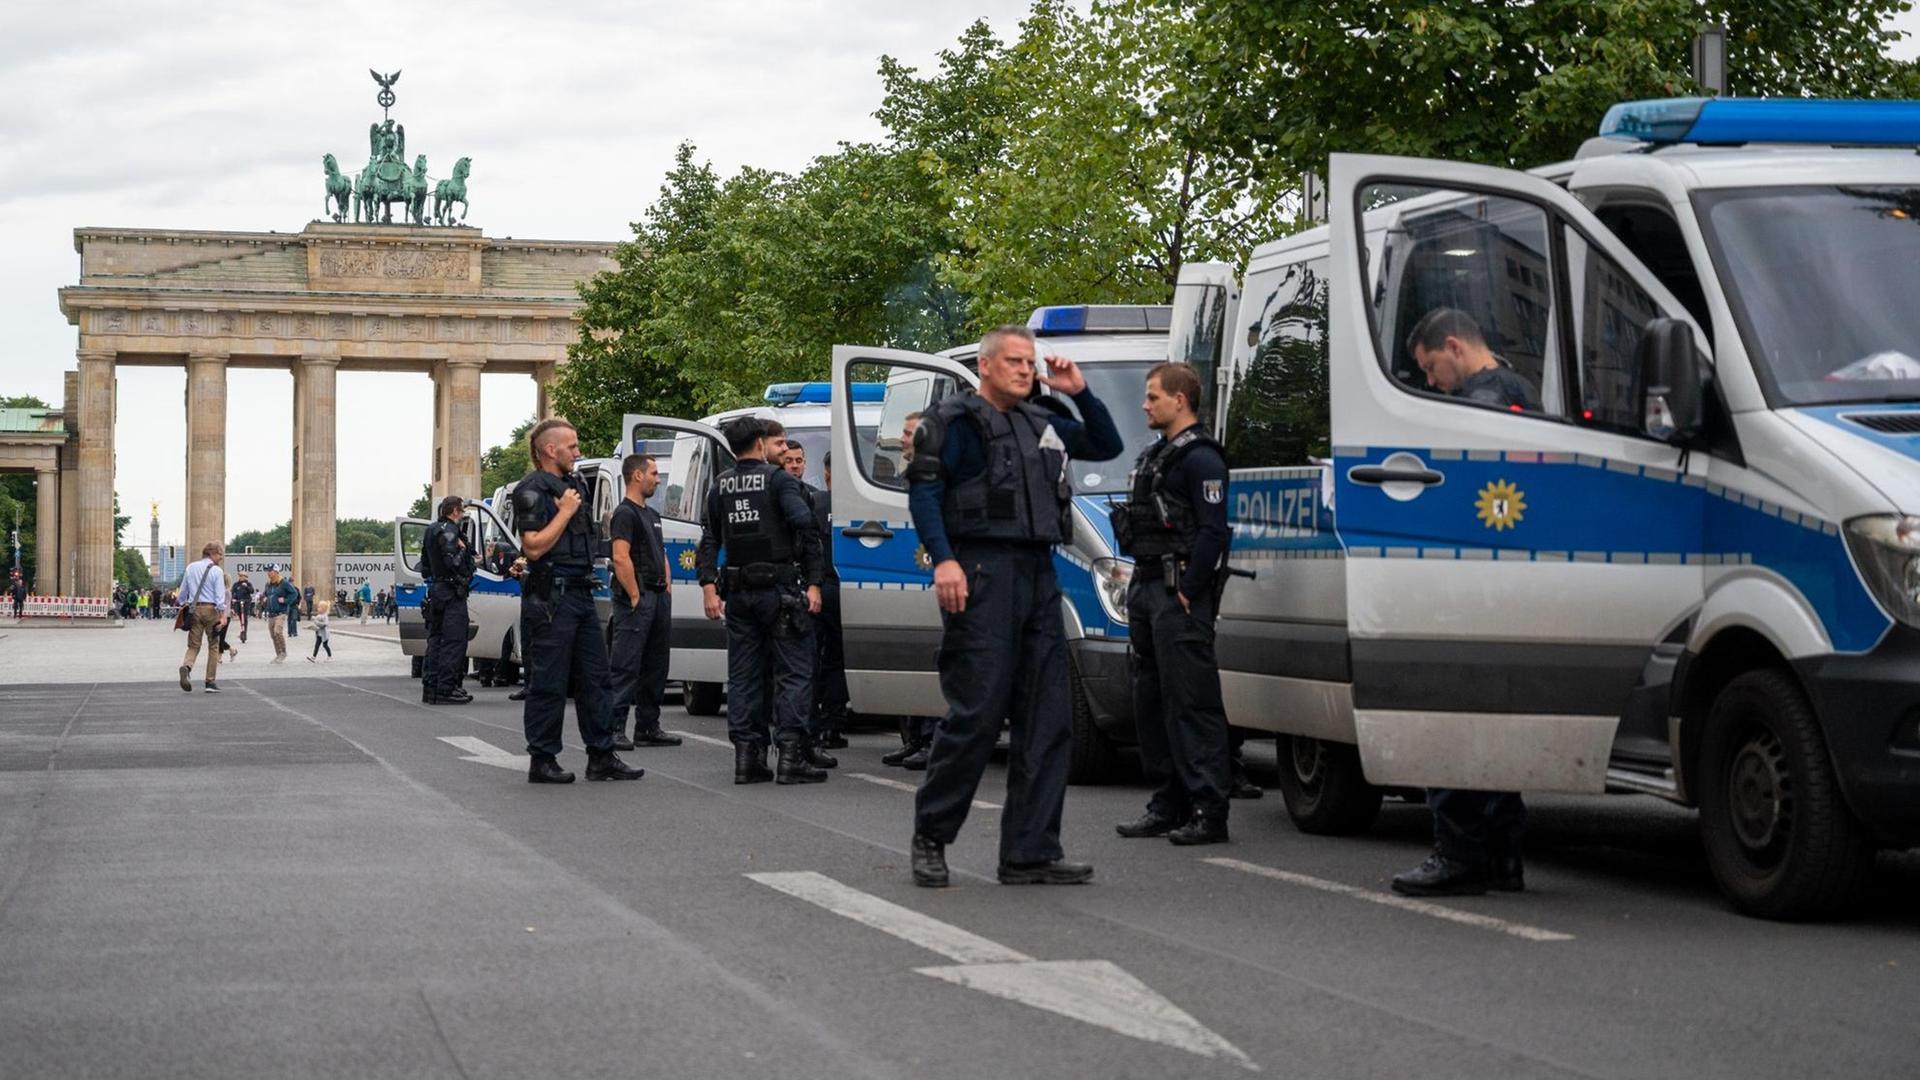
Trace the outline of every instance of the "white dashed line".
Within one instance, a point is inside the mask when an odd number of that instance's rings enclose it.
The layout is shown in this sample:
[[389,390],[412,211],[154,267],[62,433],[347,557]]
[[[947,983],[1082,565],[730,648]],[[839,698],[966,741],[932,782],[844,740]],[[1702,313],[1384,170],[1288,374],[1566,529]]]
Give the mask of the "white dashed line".
[[1478,928],[1502,933],[1533,942],[1552,942],[1573,940],[1575,936],[1487,916],[1466,912],[1422,900],[1350,886],[1336,882],[1230,858],[1215,857],[1201,860],[1209,864],[1424,915]]
[[734,746],[730,741],[686,731],[680,730],[673,730],[668,733],[682,738],[731,750]]
[[[885,777],[860,772],[849,772],[844,775],[851,779],[855,779],[911,793],[917,793],[918,789],[917,785]],[[1001,804],[975,799],[971,804],[973,808],[983,810],[1002,810]]]

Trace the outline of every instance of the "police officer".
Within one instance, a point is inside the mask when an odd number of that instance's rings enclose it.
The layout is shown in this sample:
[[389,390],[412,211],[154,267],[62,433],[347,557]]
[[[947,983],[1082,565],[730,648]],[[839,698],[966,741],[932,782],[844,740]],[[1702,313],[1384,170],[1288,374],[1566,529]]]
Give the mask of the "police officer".
[[1162,436],[1141,453],[1131,478],[1129,500],[1114,509],[1112,519],[1120,550],[1136,562],[1127,597],[1134,707],[1143,771],[1154,790],[1143,816],[1115,828],[1122,837],[1166,837],[1177,846],[1225,842],[1232,777],[1228,730],[1213,645],[1214,625],[1230,539],[1225,500],[1228,471],[1220,448],[1197,419],[1200,380],[1189,365],[1162,363],[1148,374],[1143,408],[1150,427]]
[[[1522,845],[1526,813],[1520,793],[1438,788],[1428,790],[1428,802],[1433,812],[1436,844],[1433,853],[1418,867],[1393,877],[1392,890],[1412,896],[1478,895],[1492,889],[1517,892],[1524,889]],[[1478,323],[1464,312],[1443,306],[1424,315],[1407,338],[1406,346],[1434,390],[1465,400],[1504,409],[1538,411],[1540,399],[1531,384],[1491,350]]]
[[575,776],[558,765],[566,698],[571,686],[579,729],[588,752],[587,780],[638,780],[645,771],[627,765],[614,754],[610,718],[609,671],[605,641],[593,597],[593,551],[588,492],[584,481],[572,470],[580,456],[576,431],[565,421],[550,418],[537,424],[529,435],[530,457],[536,468],[520,480],[513,493],[515,527],[519,530],[528,567],[523,579],[521,614],[528,665],[528,684],[523,720],[530,758],[529,783],[571,783]]
[[465,704],[473,698],[461,685],[466,671],[469,619],[466,600],[477,560],[460,524],[464,517],[463,499],[451,494],[439,502],[437,519],[423,537],[422,548],[430,588],[423,613],[429,637],[423,668],[422,701],[427,704]]
[[[682,740],[661,730],[659,721],[671,654],[670,576],[666,562],[663,529],[659,513],[646,503],[658,489],[659,469],[653,454],[628,455],[621,464],[626,496],[613,513],[610,527],[613,613],[610,628],[610,659],[612,674],[612,726],[616,749],[631,750],[638,746],[668,747],[681,745]],[[624,732],[629,711],[635,718],[631,740]]]
[[[813,707],[814,745],[824,751],[848,747],[844,734],[849,720],[850,693],[845,673],[840,598],[840,583],[832,556],[831,510],[832,478],[832,456],[830,451],[823,456],[823,478],[826,488],[812,493],[816,523],[822,537],[824,572],[822,586],[822,604],[815,628],[817,641]],[[804,450],[793,444],[789,453],[789,472],[796,463],[804,470]]]
[[[806,723],[811,700],[809,685],[814,650],[810,617],[820,611],[823,570],[819,534],[800,483],[767,458],[767,426],[760,418],[742,417],[723,425],[722,432],[737,463],[714,478],[707,497],[705,526],[697,551],[697,569],[708,619],[725,619],[728,633],[728,726],[735,749],[735,784],[776,780],[782,784],[823,782],[827,773],[807,760]],[[766,769],[768,738],[779,744],[777,774]],[[718,564],[724,549],[725,568]]]
[[[950,881],[943,849],[957,837],[1005,720],[1011,721],[1007,798],[1002,815],[998,878],[1004,884],[1078,884],[1092,879],[1093,867],[1064,860],[1059,835],[1070,753],[1070,689],[1060,592],[1053,568],[1052,546],[1069,538],[1072,488],[1067,459],[1111,460],[1124,446],[1110,416],[1071,360],[1051,358],[1051,376],[1037,376],[1035,336],[1026,327],[1008,325],[989,330],[979,345],[979,390],[947,397],[921,417],[908,474],[913,522],[934,565],[934,588],[945,626],[937,664],[948,711],[934,731],[925,780],[918,790],[911,860],[914,884],[940,888]],[[1083,422],[1028,402],[1035,379],[1073,398]]]

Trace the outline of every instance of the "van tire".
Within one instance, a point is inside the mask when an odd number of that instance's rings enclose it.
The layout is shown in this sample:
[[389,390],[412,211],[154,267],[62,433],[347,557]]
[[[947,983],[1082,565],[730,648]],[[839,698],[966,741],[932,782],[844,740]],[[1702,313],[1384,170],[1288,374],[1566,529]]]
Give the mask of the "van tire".
[[1714,700],[1702,737],[1698,785],[1701,833],[1710,869],[1723,894],[1744,914],[1779,920],[1822,919],[1846,914],[1857,904],[1869,881],[1875,853],[1873,840],[1845,803],[1813,708],[1795,679],[1777,668],[1746,672],[1730,681]]
[[1366,781],[1356,746],[1297,735],[1281,735],[1277,744],[1278,783],[1290,818],[1300,831],[1311,835],[1350,835],[1362,833],[1371,828],[1380,812],[1385,790]]
[[1119,749],[1098,727],[1080,677],[1070,671],[1071,705],[1071,743],[1068,782],[1077,785],[1098,785],[1113,782],[1119,771]]
[[410,662],[410,670],[412,678],[418,679],[423,677],[424,669],[424,656],[412,656]]
[[723,687],[721,683],[688,681],[683,683],[684,710],[691,716],[716,716],[721,712],[723,697]]

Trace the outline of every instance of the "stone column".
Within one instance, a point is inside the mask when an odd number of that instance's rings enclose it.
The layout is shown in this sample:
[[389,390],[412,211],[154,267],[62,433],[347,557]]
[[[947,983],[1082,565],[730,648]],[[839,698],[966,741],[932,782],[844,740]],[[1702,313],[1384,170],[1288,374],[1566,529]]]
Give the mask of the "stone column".
[[77,558],[79,507],[78,431],[79,427],[79,371],[63,373],[63,427],[68,434],[66,443],[60,450],[60,517],[59,532],[61,563],[58,568],[59,584],[57,591],[59,595],[77,595]]
[[114,489],[115,357],[110,351],[84,349],[78,352],[79,384],[79,477],[75,595],[105,599],[112,593],[113,557],[117,542],[113,525]]
[[309,355],[300,357],[296,374],[297,456],[295,471],[295,511],[293,541],[294,583],[300,587],[313,586],[317,599],[331,599],[335,588],[337,467],[336,456],[336,393],[337,357]]
[[226,484],[227,355],[221,354],[193,354],[188,357],[186,388],[186,494],[184,546],[194,559],[208,542],[227,543],[224,519]]
[[60,586],[59,572],[63,559],[59,542],[59,508],[60,471],[55,465],[36,470],[36,572],[33,588],[41,595],[58,595]]
[[442,411],[444,427],[437,442],[442,446],[443,460],[435,490],[436,497],[450,494],[472,499],[481,498],[481,374],[485,360],[457,358],[447,360],[440,370],[444,371],[442,392],[437,395]]
[[549,387],[555,372],[555,364],[548,363],[537,365],[532,377],[536,385],[536,405],[535,416],[536,420],[545,420],[553,416]]

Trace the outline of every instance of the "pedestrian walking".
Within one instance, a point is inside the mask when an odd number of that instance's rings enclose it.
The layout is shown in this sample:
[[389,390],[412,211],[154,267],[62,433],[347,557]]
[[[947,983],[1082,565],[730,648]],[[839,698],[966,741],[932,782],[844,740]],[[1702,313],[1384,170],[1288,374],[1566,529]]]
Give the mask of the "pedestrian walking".
[[284,663],[287,657],[287,624],[297,608],[298,594],[291,584],[282,577],[278,568],[270,568],[268,572],[268,583],[261,599],[262,609],[267,619],[270,636],[275,650],[275,656],[271,663],[278,664]]
[[1162,363],[1148,373],[1143,404],[1149,427],[1161,436],[1142,451],[1133,468],[1128,501],[1113,508],[1111,519],[1119,550],[1135,562],[1126,598],[1130,639],[1133,703],[1143,772],[1153,792],[1141,817],[1115,827],[1126,838],[1165,837],[1177,846],[1227,842],[1232,777],[1229,735],[1213,644],[1219,597],[1225,583],[1230,536],[1225,499],[1229,473],[1220,447],[1197,418],[1201,382],[1189,364]]
[[473,696],[462,687],[467,667],[467,640],[470,621],[466,603],[477,559],[462,524],[466,512],[461,496],[449,495],[440,500],[437,519],[422,539],[422,554],[429,586],[423,613],[429,637],[423,666],[422,703],[432,705],[469,703]]
[[[810,615],[818,614],[823,570],[818,531],[799,482],[767,459],[767,423],[755,417],[740,417],[721,427],[737,463],[714,479],[707,497],[705,525],[695,558],[706,616],[711,620],[725,619],[728,636],[728,728],[735,750],[735,784],[776,781],[782,784],[823,783],[828,774],[810,762],[805,752],[813,649]],[[770,739],[779,746],[776,771],[767,770],[766,755]]]
[[588,752],[587,780],[638,780],[645,771],[622,762],[614,751],[610,722],[610,680],[605,640],[593,598],[593,545],[590,491],[573,469],[580,456],[577,431],[565,421],[547,418],[529,433],[529,453],[535,469],[520,480],[513,493],[514,518],[527,564],[522,590],[521,619],[529,670],[523,718],[530,760],[529,783],[571,783],[575,776],[558,765],[566,699],[572,693],[579,730]]
[[[653,454],[635,454],[623,459],[624,498],[610,520],[613,613],[610,625],[610,657],[612,696],[611,726],[616,749],[630,750],[640,746],[679,746],[682,740],[661,730],[660,717],[671,654],[670,570],[667,564],[661,518],[647,503],[658,489],[659,469]],[[629,713],[633,718],[633,736],[625,735]]]
[[182,614],[189,637],[184,659],[178,671],[180,688],[191,693],[191,673],[202,645],[208,645],[207,664],[203,685],[204,692],[217,693],[221,691],[216,680],[222,650],[209,642],[209,635],[217,628],[224,628],[228,620],[229,599],[226,578],[221,566],[225,555],[220,544],[210,542],[203,547],[202,558],[191,564],[183,574]]
[[364,626],[369,623],[371,615],[371,606],[373,598],[371,586],[369,582],[362,582],[357,593],[358,619],[360,624]]
[[313,620],[314,646],[309,658],[310,663],[317,663],[319,654],[324,648],[329,662],[333,659],[330,644],[329,617],[332,606],[329,601],[319,601]]
[[[979,343],[979,389],[947,397],[921,417],[908,470],[910,507],[917,531],[934,565],[934,591],[943,614],[943,640],[938,656],[940,685],[949,710],[934,730],[925,779],[918,790],[910,857],[914,884],[941,888],[950,882],[944,851],[958,836],[1005,719],[1010,721],[1008,792],[1002,813],[998,879],[1004,884],[1076,884],[1092,880],[1092,866],[1066,860],[1059,840],[1069,763],[1071,698],[1060,589],[1053,568],[1053,546],[1068,534],[1072,494],[1068,455],[1099,461],[1117,457],[1124,445],[1106,408],[1089,389],[1077,365],[1063,357],[1050,358],[1050,375],[1038,376],[1034,334],[1024,326],[1007,325],[990,330]],[[1083,421],[1029,402],[1036,381],[1072,398]]]

